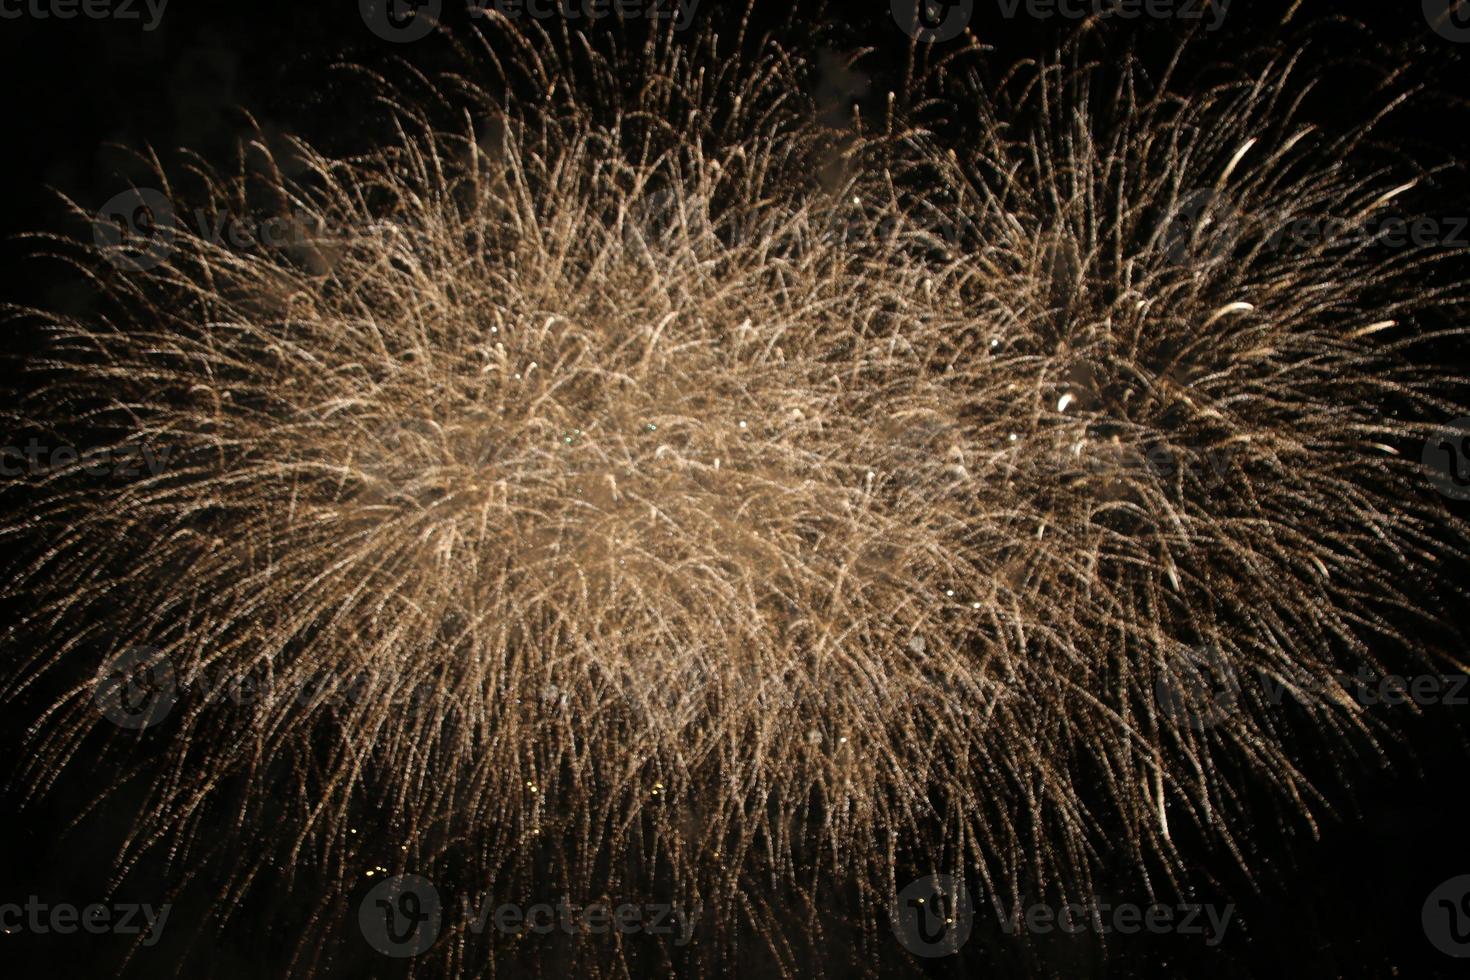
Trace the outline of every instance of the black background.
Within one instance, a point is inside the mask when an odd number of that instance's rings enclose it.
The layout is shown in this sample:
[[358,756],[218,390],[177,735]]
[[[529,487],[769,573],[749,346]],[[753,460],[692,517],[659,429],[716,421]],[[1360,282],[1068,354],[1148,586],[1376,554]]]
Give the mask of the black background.
[[[331,82],[330,65],[343,58],[375,64],[395,56],[430,65],[447,54],[433,39],[402,47],[372,36],[353,3],[172,1],[157,31],[144,32],[141,21],[0,19],[0,133],[4,133],[0,257],[4,301],[66,307],[72,300],[65,285],[13,234],[40,229],[72,230],[51,187],[94,209],[126,186],[112,142],[132,147],[191,147],[214,159],[228,159],[245,128],[242,107],[271,132],[307,132],[329,148],[349,149],[370,140],[382,113]],[[1470,972],[1429,945],[1419,921],[1424,899],[1441,880],[1470,871],[1463,717],[1470,708],[1444,705],[1399,720],[1406,747],[1390,752],[1382,769],[1344,759],[1357,776],[1353,793],[1334,796],[1339,813],[1322,815],[1319,838],[1263,823],[1252,881],[1220,871],[1219,894],[1238,904],[1237,921],[1218,950],[1192,942],[1115,939],[1103,956],[1074,957],[1043,950],[1030,960],[1010,955],[1003,937],[979,933],[964,957],[925,965],[936,976],[1022,975],[1026,972],[1115,977],[1454,976]],[[1470,93],[1470,45],[1457,45],[1432,32],[1416,0],[1353,4],[1305,4],[1283,27],[1284,0],[1235,0],[1223,29],[1197,44],[1195,57],[1228,61],[1257,44],[1292,38],[1320,38],[1325,46],[1375,43],[1378,64],[1403,65],[1407,84],[1424,83],[1433,94],[1426,107],[1395,122],[1394,137],[1468,159],[1462,97]],[[83,765],[75,784],[21,811],[22,788],[11,784],[0,798],[0,902],[40,899],[82,905],[105,899],[119,830],[100,817],[67,829],[82,801],[107,775],[88,776]],[[197,938],[185,976],[211,969],[226,977],[278,977],[307,905],[287,896],[257,895],[225,934]],[[77,977],[114,975],[127,948],[117,936],[0,936],[0,972],[17,977],[48,969]],[[875,75],[902,59],[908,39],[893,23],[886,0],[850,0],[827,15],[830,23],[811,43],[837,51],[873,44]],[[974,27],[1000,63],[1043,52],[1065,27],[1061,22],[1004,21],[995,3],[979,2]],[[203,917],[202,908],[176,907],[163,942],[134,961],[131,976],[172,976]],[[1354,123],[1363,105],[1351,91],[1321,92],[1313,109],[1326,125]],[[1179,25],[1135,22],[1115,30],[1134,33],[1142,49],[1168,51],[1178,39]],[[118,900],[156,901],[157,870],[142,866],[115,895]],[[14,758],[29,717],[15,708],[4,713],[1,748]],[[341,963],[344,977],[392,972],[367,952]],[[24,356],[31,341],[19,330],[5,339],[8,353]],[[1445,214],[1467,214],[1465,197],[1445,202]],[[469,19],[450,13],[450,25],[468,29]],[[787,12],[776,3],[767,13],[774,23]],[[1457,355],[1444,368],[1464,376]]]

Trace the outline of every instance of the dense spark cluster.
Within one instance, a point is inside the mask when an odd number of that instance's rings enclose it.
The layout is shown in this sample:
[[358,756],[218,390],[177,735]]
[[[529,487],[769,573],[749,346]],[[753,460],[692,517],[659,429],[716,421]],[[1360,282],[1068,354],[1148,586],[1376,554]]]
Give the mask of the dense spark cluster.
[[[1352,232],[1413,183],[1388,168],[1349,168],[1370,129],[1333,138],[1301,119],[1293,59],[1184,96],[1128,63],[1104,75],[1075,57],[1019,69],[997,93],[975,84],[962,59],[913,78],[878,120],[830,120],[806,96],[813,67],[793,50],[659,34],[646,46],[550,55],[496,20],[481,52],[497,83],[454,88],[460,127],[401,95],[384,102],[402,137],[367,156],[336,159],[296,142],[290,167],[255,142],[237,176],[196,172],[210,214],[289,219],[290,241],[242,250],[176,220],[166,261],[144,267],[107,245],[56,244],[88,272],[108,315],[44,318],[54,341],[20,421],[70,445],[167,447],[166,466],[126,479],[65,465],[30,476],[31,512],[5,535],[36,547],[9,593],[31,600],[13,694],[55,674],[71,681],[35,726],[33,773],[42,789],[101,732],[139,751],[96,707],[93,672],[141,649],[169,665],[181,693],[139,769],[149,795],[123,859],[165,846],[184,870],[215,849],[235,859],[220,907],[308,866],[326,874],[320,921],[345,921],[366,870],[538,886],[585,897],[659,885],[705,905],[708,928],[765,936],[774,965],[792,969],[773,888],[817,918],[818,894],[853,883],[878,911],[905,867],[966,874],[988,896],[1086,888],[1100,857],[1178,872],[1172,837],[1183,823],[1231,846],[1250,813],[1225,774],[1246,772],[1307,821],[1315,798],[1261,677],[1292,691],[1298,722],[1346,745],[1372,744],[1372,723],[1341,686],[1338,671],[1405,652],[1421,584],[1459,536],[1405,449],[1457,410],[1413,352],[1460,296],[1436,287],[1424,250],[1386,251]],[[454,927],[419,969],[464,972],[473,940]],[[1318,241],[1283,242],[1279,227],[1302,214],[1347,219]],[[253,698],[208,697],[221,678],[250,679]],[[496,96],[521,83],[549,94],[536,104]],[[309,971],[323,953],[305,938],[296,965]],[[192,192],[157,175],[171,201]]]

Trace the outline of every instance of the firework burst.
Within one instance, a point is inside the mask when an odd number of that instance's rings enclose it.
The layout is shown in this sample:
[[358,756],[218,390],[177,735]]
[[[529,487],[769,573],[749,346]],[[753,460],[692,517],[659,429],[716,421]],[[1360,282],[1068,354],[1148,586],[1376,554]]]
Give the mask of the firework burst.
[[[5,532],[31,550],[9,593],[29,598],[12,695],[56,674],[69,686],[34,725],[30,774],[42,791],[117,718],[98,710],[98,669],[163,670],[177,690],[157,740],[113,739],[149,793],[120,865],[160,846],[185,870],[213,854],[233,869],[217,901],[226,914],[264,880],[325,880],[318,922],[347,922],[365,877],[405,874],[590,897],[662,887],[703,905],[710,936],[758,935],[778,969],[794,971],[789,931],[763,894],[785,888],[805,930],[831,887],[853,887],[873,922],[910,868],[955,873],[998,901],[1043,889],[1084,894],[1104,851],[1173,877],[1181,824],[1234,848],[1250,814],[1229,777],[1245,772],[1305,821],[1317,807],[1267,678],[1300,702],[1297,723],[1361,751],[1381,735],[1338,678],[1411,652],[1420,591],[1462,533],[1428,491],[1411,447],[1457,408],[1415,353],[1462,299],[1433,276],[1449,253],[1387,252],[1354,231],[1427,176],[1371,162],[1367,128],[1337,137],[1303,119],[1294,58],[1189,94],[1129,63],[1104,73],[1073,52],[980,90],[970,57],[918,72],[880,118],[835,124],[804,96],[813,68],[791,49],[658,35],[644,47],[539,55],[519,30],[492,18],[479,57],[499,81],[426,102],[384,98],[401,138],[365,156],[333,159],[298,141],[288,167],[257,141],[235,177],[197,167],[183,183],[156,174],[163,199],[291,230],[287,241],[241,250],[175,220],[163,255],[57,242],[91,281],[109,313],[75,320],[37,311],[54,340],[19,422],[66,445],[160,448],[167,462],[134,478],[98,477],[85,460],[31,475],[28,515]],[[418,968],[458,974],[487,958],[458,923]],[[1345,219],[1316,241],[1283,241],[1280,229],[1305,214]],[[500,97],[519,83],[552,94],[539,105]],[[308,973],[327,955],[306,937],[295,966]]]

